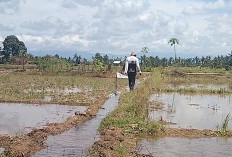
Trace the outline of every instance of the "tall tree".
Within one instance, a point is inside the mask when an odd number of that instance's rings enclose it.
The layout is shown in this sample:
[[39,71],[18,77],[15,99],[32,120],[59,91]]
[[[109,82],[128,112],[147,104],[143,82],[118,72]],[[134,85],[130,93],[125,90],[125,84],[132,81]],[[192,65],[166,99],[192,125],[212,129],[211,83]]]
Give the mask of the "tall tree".
[[167,42],[172,46],[174,46],[175,59],[176,61],[176,46],[175,48],[176,44],[179,44],[179,40],[176,38],[172,38]]
[[7,59],[5,60],[9,60],[9,59],[11,55],[14,56],[18,56],[20,55],[20,51],[24,51],[27,52],[27,49],[25,45],[22,41],[18,40],[19,39],[15,36],[13,35],[9,35],[11,36],[8,36],[4,39],[3,44],[4,48],[2,49],[5,50],[4,54],[5,52],[4,57]]
[[142,60],[143,60],[144,65],[146,65],[146,54],[149,52],[149,48],[147,47],[143,47],[141,51],[143,54]]

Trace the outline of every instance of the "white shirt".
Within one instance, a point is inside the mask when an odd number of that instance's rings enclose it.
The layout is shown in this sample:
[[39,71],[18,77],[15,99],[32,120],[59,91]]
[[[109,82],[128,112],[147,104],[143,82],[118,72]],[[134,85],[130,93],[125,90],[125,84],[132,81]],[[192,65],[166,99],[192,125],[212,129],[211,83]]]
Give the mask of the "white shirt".
[[[134,56],[130,56],[126,58],[125,68],[124,73],[126,73],[130,72],[131,69],[128,69],[131,64],[135,64],[135,67],[136,67],[138,68],[136,69],[137,68],[134,69],[136,70],[140,72],[141,73],[139,62],[138,58],[137,58]],[[136,72],[136,71],[132,71],[135,72]]]

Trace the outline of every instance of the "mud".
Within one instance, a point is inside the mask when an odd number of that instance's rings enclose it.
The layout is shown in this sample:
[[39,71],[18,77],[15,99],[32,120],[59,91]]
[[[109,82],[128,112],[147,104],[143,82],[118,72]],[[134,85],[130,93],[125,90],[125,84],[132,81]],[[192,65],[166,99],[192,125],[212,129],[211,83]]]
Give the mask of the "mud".
[[133,157],[138,155],[137,153],[136,144],[137,138],[133,136],[127,136],[121,129],[117,128],[108,128],[110,129],[105,129],[101,131],[101,138],[99,141],[95,142],[91,150],[90,155],[91,156],[121,156],[123,155],[115,154],[115,150],[116,150],[118,146],[126,147],[128,150],[128,152],[129,156],[133,156]]
[[176,157],[187,156],[197,156],[224,157],[228,157],[232,155],[231,149],[232,145],[232,139],[230,138],[216,138],[218,137],[210,138],[198,138],[194,139],[186,138],[164,137],[165,138],[147,139],[143,139],[139,144],[137,148],[139,153],[139,154],[148,155],[159,157],[168,156]]
[[49,136],[46,142],[48,147],[40,151],[35,154],[35,157],[43,156],[47,157],[56,156],[86,156],[87,151],[86,150],[91,147],[94,143],[100,139],[98,132],[99,125],[103,118],[105,118],[109,112],[113,111],[116,106],[117,106],[118,102],[119,95],[116,96],[112,95],[104,104],[97,114],[96,117],[90,120],[79,126],[72,128],[66,132],[63,133],[59,135],[53,136]]

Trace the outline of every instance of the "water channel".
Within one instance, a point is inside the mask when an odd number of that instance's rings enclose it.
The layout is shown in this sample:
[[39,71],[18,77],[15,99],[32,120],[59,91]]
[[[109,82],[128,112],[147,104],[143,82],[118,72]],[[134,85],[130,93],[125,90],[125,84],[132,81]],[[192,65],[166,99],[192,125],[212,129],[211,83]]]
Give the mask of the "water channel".
[[97,116],[91,120],[86,122],[79,126],[73,128],[59,135],[53,136],[49,136],[46,142],[48,147],[38,152],[33,156],[38,157],[53,157],[62,156],[77,157],[86,156],[87,150],[89,148],[97,141],[101,138],[100,137],[98,133],[98,129],[101,121],[106,117],[108,113],[114,110],[118,103],[119,95],[115,96],[116,95],[111,95],[110,97],[104,104],[97,114]]

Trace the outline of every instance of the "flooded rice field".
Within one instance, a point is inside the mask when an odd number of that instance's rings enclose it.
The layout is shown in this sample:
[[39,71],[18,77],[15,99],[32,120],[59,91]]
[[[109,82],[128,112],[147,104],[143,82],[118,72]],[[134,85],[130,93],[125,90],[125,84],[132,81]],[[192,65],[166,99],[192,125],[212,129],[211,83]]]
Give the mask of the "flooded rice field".
[[48,123],[57,123],[65,121],[68,117],[73,116],[74,116],[75,111],[85,111],[87,107],[81,106],[75,106],[57,105],[53,104],[45,105],[27,104],[11,103],[0,103],[0,134],[10,134],[14,135],[19,134],[26,133],[30,132],[33,128],[40,128],[44,127]]
[[187,88],[200,89],[215,90],[229,90],[232,88],[228,85],[224,84],[217,85],[213,84],[200,84],[194,83],[192,84],[181,84],[183,85],[177,84],[168,84],[168,87],[173,89],[175,88],[180,89]]
[[76,86],[74,87],[55,88],[45,88],[44,90],[32,89],[34,88],[26,89],[25,88],[24,93],[34,92],[36,93],[40,93],[44,92],[49,93],[53,93],[57,94],[66,95],[77,93],[84,92],[91,92],[93,89],[90,87],[86,86],[82,88],[77,87]]
[[[158,103],[162,106],[158,109],[154,109],[152,105],[150,106],[149,115],[150,119],[155,120],[159,120],[161,119],[168,123],[171,127],[180,128],[208,129],[215,130],[222,125],[224,119],[225,119],[226,115],[230,113],[232,109],[232,99],[231,95],[209,95],[203,94],[191,95],[187,95],[176,93],[163,93],[159,94],[154,94],[150,96],[150,101],[160,102]],[[232,127],[231,120],[229,123],[229,127]]]
[[[232,103],[232,99],[231,94],[226,94],[222,95],[218,94],[182,94],[174,92],[175,93],[155,93],[150,96],[149,116],[150,120],[160,120],[164,121],[167,127],[173,128],[194,129],[205,130],[203,129],[218,130],[223,127],[222,126],[225,121],[227,114],[231,120]],[[219,157],[217,156],[227,157],[232,156],[232,152],[229,150],[232,146],[232,138],[217,137],[205,138],[207,137],[197,138],[175,137],[159,137],[155,138],[150,138],[142,139],[137,146],[139,154],[154,156],[158,157],[165,156],[179,157],[190,156],[202,156]],[[199,84],[179,85],[169,84],[168,87],[171,88],[191,88],[211,90],[230,90],[228,85]],[[232,123],[230,119],[228,122],[228,128],[232,128]]]
[[88,121],[81,125],[73,128],[68,131],[63,133],[59,135],[53,136],[48,137],[47,142],[46,140],[47,146],[48,147],[36,153],[35,157],[45,156],[43,157],[60,156],[86,156],[86,153],[87,149],[91,147],[94,143],[100,139],[99,135],[97,130],[98,130],[101,120],[106,117],[108,113],[114,110],[118,103],[119,95],[115,96],[111,94],[111,97],[105,102],[103,106],[99,111],[96,117],[89,121]]
[[218,137],[210,138],[194,138],[196,139],[188,138],[164,137],[165,138],[150,139],[146,139],[142,140],[138,147],[139,154],[149,155],[157,157],[183,157],[187,156],[196,157],[201,156],[220,157],[227,157],[232,156],[231,148],[232,146],[232,138],[216,138]]

